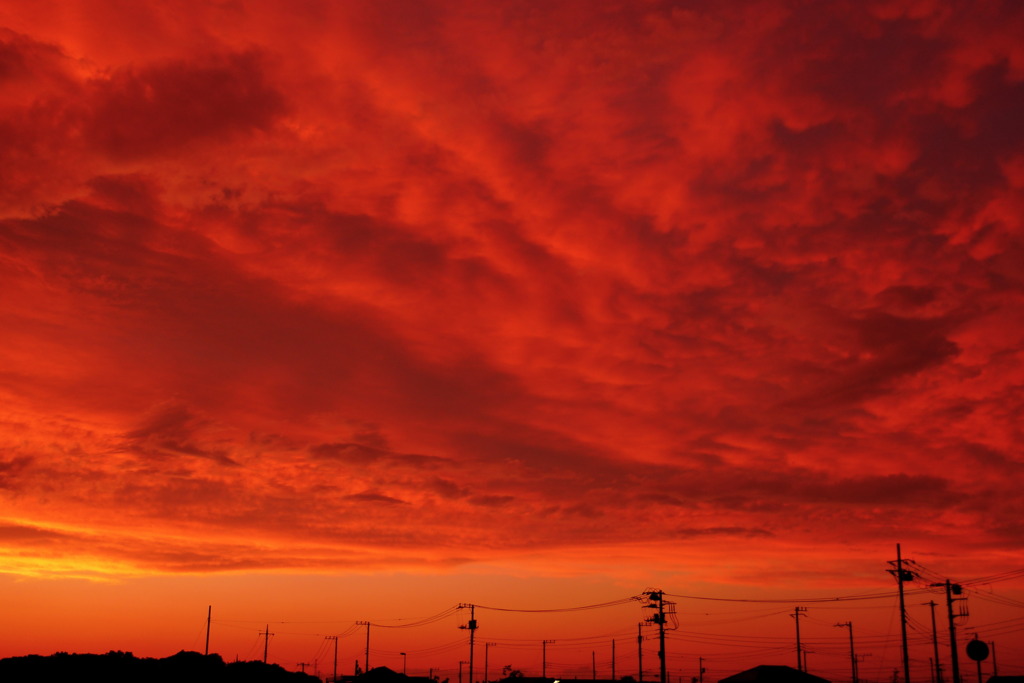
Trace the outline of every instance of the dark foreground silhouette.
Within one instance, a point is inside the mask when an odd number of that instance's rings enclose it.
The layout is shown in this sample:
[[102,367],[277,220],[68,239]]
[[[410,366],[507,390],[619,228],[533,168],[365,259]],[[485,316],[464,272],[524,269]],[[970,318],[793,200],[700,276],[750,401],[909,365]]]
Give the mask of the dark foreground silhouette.
[[78,654],[58,653],[48,656],[32,655],[0,659],[0,681],[7,683],[73,683],[77,681],[94,681],[98,683],[319,683],[319,679],[307,674],[287,671],[278,665],[252,661],[226,663],[216,654],[207,655],[184,651],[163,659],[137,658],[131,653],[112,651],[105,654]]

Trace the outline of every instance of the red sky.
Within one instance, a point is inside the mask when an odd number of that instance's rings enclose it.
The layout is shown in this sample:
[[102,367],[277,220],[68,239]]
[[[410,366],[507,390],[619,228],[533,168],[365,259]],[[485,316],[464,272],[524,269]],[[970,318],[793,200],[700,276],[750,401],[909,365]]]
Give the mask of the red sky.
[[[655,586],[677,595],[780,599],[893,591],[894,545],[939,575],[965,581],[1024,567],[1022,412],[1024,376],[1024,10],[1017,2],[412,2],[60,2],[0,3],[0,599],[6,605],[0,655],[126,649],[155,657],[197,647],[208,603],[223,620],[210,649],[246,658],[266,622],[279,622],[270,658],[290,668],[355,620],[418,619],[463,602],[517,608],[569,607],[616,600]],[[682,601],[671,667],[689,677],[699,656],[718,656],[713,680],[756,663],[793,663],[792,604]],[[624,649],[643,614],[637,604],[540,623],[481,613],[480,639],[530,638],[507,663],[539,674],[540,639],[620,635]],[[968,630],[999,643],[1000,673],[1024,673],[1022,603],[999,605],[984,592],[1024,599],[1019,580],[971,590]],[[857,604],[871,648],[862,675],[886,681],[899,661],[892,599]],[[403,641],[380,635],[383,660],[408,649],[410,665],[454,668],[466,653],[428,649],[462,637],[460,613]],[[846,610],[820,611],[819,673],[845,677]],[[767,639],[764,652],[690,638],[716,630]],[[589,674],[591,644],[552,660]],[[358,634],[342,640],[346,672],[361,646]],[[931,651],[918,642],[913,665],[923,680]],[[912,600],[918,625],[930,623],[921,594]]]

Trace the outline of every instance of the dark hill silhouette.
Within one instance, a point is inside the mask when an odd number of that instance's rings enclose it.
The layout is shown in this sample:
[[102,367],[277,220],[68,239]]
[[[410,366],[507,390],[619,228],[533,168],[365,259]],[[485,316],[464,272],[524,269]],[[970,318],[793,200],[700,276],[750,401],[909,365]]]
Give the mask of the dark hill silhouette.
[[184,651],[163,659],[149,658],[136,658],[131,652],[111,651],[105,654],[71,654],[60,652],[49,656],[31,655],[0,659],[0,681],[7,683],[70,683],[87,680],[102,683],[318,683],[318,679],[308,674],[287,671],[278,665],[250,661],[225,663],[219,655],[207,655]]

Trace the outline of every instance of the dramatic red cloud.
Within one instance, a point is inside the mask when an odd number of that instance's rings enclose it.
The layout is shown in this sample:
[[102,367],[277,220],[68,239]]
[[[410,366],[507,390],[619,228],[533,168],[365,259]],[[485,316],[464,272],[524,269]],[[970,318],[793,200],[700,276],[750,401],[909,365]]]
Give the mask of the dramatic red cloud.
[[[462,601],[531,607],[568,596],[564,587],[482,582],[460,598],[457,575],[588,581],[576,604],[610,601],[661,582],[669,593],[715,597],[792,597],[892,590],[884,569],[897,541],[928,566],[964,579],[1020,568],[1023,556],[1024,198],[1024,11],[1015,2],[635,3],[553,2],[81,2],[9,3],[0,9],[0,537],[5,570],[41,596],[47,581],[150,581],[168,610],[176,581],[207,580],[211,589],[189,594],[201,608],[227,593],[224,575],[274,583],[315,604],[320,577],[402,572],[388,591],[420,590],[423,575],[442,582],[392,617],[428,614]],[[790,664],[788,606],[768,605],[774,625],[749,624],[748,636],[776,638],[756,658]],[[1020,617],[979,608],[971,626],[1021,641]],[[878,678],[899,664],[887,615],[875,619]],[[273,607],[233,594],[229,602],[253,624],[274,620]],[[681,643],[695,657],[713,647],[743,662],[730,642],[693,639]],[[844,633],[820,657],[842,678]],[[73,646],[22,635],[9,652]],[[1000,650],[1000,665],[1024,667],[1010,643]],[[591,660],[587,644],[562,662],[570,668]],[[514,637],[551,638],[524,621]],[[706,635],[718,627],[684,621],[682,631]],[[179,647],[156,634],[136,648]],[[929,654],[919,642],[914,666],[923,677]],[[371,600],[344,615],[373,620]]]

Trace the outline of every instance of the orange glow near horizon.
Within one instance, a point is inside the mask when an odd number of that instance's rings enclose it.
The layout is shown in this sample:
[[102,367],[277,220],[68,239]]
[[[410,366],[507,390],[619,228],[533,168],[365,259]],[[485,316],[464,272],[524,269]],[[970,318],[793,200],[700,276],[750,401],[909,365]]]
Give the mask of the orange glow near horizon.
[[[0,655],[121,649],[152,657],[202,647],[206,605],[215,606],[211,649],[228,659],[260,657],[259,630],[271,625],[270,659],[292,670],[314,658],[325,673],[324,635],[341,634],[341,672],[364,658],[357,621],[372,621],[371,662],[452,678],[466,658],[463,603],[481,605],[475,674],[482,675],[484,642],[493,642],[491,674],[505,665],[539,676],[541,640],[551,640],[551,670],[562,677],[610,676],[610,640],[617,640],[617,674],[634,676],[639,602],[578,612],[516,612],[613,602],[656,587],[678,597],[679,627],[668,636],[671,683],[686,683],[705,657],[708,683],[756,664],[794,664],[792,601],[890,592],[866,601],[807,602],[808,668],[846,683],[848,634],[834,624],[853,620],[862,644],[864,683],[888,682],[901,663],[889,562],[897,544],[926,570],[910,600],[913,678],[926,680],[935,577],[965,582],[970,612],[959,632],[998,643],[1000,673],[1024,675],[1024,498],[1024,229],[1024,7],[996,0],[960,8],[926,0],[817,3],[581,2],[378,0],[278,2],[43,0],[0,5],[0,596]],[[651,627],[645,627],[645,679],[658,667]],[[436,624],[388,629],[444,612]]]

